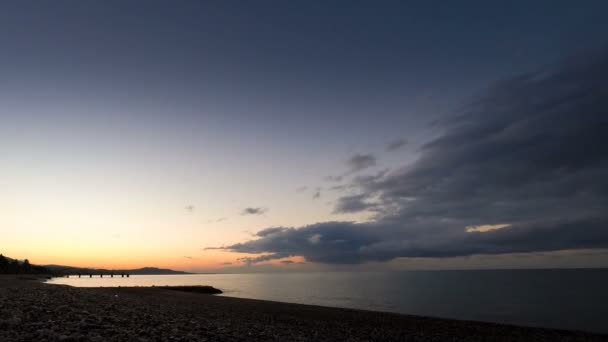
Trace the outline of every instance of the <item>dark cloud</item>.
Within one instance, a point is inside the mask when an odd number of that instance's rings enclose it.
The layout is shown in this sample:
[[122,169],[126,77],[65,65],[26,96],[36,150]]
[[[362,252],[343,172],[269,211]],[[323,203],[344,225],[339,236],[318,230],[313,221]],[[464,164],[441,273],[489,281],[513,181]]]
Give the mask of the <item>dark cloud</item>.
[[375,204],[369,201],[367,194],[360,194],[358,195],[344,196],[338,199],[336,206],[334,209],[334,213],[351,213],[363,211],[368,210],[374,208]]
[[226,262],[222,263],[222,265],[231,265],[234,263],[230,262]]
[[302,187],[298,187],[296,190],[296,192],[300,193],[305,191],[309,188],[306,186],[300,186]]
[[[262,230],[254,240],[227,246],[228,251],[260,255],[247,260],[251,263],[302,255],[307,261],[326,263],[360,263],[370,261],[385,261],[400,257],[446,257],[608,248],[608,168],[608,50],[596,55],[578,56],[550,72],[527,74],[497,83],[451,118],[442,121],[443,134],[422,147],[420,158],[407,168],[354,179],[350,185],[355,195],[340,197],[334,211],[342,213],[373,211],[373,220],[365,223],[341,222],[319,223],[297,228],[281,227]],[[353,162],[353,170],[361,170],[374,164],[375,158],[367,161]]]
[[262,262],[278,259],[282,259],[286,256],[281,256],[277,254],[266,254],[268,255],[263,255],[256,257],[246,257],[238,258],[237,260],[242,262],[248,266],[250,266],[257,263]]
[[249,207],[244,209],[243,210],[241,214],[242,215],[261,215],[267,212],[268,210],[267,208],[259,207]]
[[191,213],[194,212],[195,208],[195,206],[193,205],[188,205],[184,207],[185,210]]
[[395,151],[400,149],[408,144],[407,140],[403,139],[397,139],[387,144],[386,149],[387,152],[390,152]]
[[349,168],[349,173],[354,173],[376,165],[376,158],[371,154],[357,154],[348,159],[347,163]]
[[357,224],[350,222],[328,222],[308,226],[297,229],[282,227],[271,228],[258,232],[258,239],[225,247],[236,252],[255,254],[268,253],[255,257],[242,258],[244,262],[252,263],[285,258],[298,255],[304,256],[309,261],[334,263],[347,262],[354,263],[362,261],[357,250],[362,246],[381,241],[374,234],[373,229],[359,228]]
[[[380,206],[376,198],[374,198],[374,192],[370,193],[363,192],[355,195],[348,195],[338,198],[333,213],[352,213],[364,211],[378,211]],[[388,172],[388,170],[383,170],[374,175],[358,176],[353,179],[352,183],[341,188],[333,187],[334,190],[358,189],[365,188],[369,186],[373,186],[376,182],[384,177]]]
[[281,261],[280,262],[280,263],[286,265],[295,264],[295,262],[291,260],[283,260]]
[[193,258],[194,257],[188,256],[184,256],[184,258],[192,260]]

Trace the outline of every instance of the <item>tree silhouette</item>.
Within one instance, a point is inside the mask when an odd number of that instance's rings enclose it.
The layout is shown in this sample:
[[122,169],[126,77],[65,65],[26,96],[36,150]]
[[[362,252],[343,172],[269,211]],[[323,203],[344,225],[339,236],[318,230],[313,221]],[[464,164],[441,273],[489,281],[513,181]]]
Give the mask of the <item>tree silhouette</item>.
[[17,260],[8,258],[0,254],[0,274],[50,274],[54,273],[42,266],[34,265],[31,264],[27,258],[22,263]]
[[8,263],[9,265],[8,259],[1,254],[0,255],[0,274],[6,273],[8,270]]
[[31,264],[30,264],[28,259],[25,259],[21,266],[22,273],[30,273],[32,272],[32,268]]
[[16,260],[11,260],[8,265],[8,273],[12,274],[16,274],[20,273],[20,265],[18,261]]

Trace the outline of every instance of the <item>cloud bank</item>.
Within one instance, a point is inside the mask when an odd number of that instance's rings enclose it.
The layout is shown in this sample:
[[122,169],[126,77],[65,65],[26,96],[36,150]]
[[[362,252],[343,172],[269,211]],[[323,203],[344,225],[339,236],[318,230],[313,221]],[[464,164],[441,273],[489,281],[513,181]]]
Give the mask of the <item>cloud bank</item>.
[[[608,248],[608,79],[608,50],[593,55],[577,56],[549,72],[526,74],[494,84],[480,96],[453,116],[440,122],[444,134],[423,146],[419,158],[415,163],[394,171],[356,178],[348,186],[359,191],[337,200],[335,212],[346,213],[366,211],[374,213],[373,220],[365,223],[339,222],[318,223],[302,227],[274,227],[257,232],[255,239],[225,247],[232,252],[260,254],[246,261],[252,263],[301,255],[308,261],[324,263],[353,264],[371,261],[386,261],[401,257],[444,257],[583,249]],[[374,156],[358,155],[348,161],[352,171],[360,171],[376,164]]]

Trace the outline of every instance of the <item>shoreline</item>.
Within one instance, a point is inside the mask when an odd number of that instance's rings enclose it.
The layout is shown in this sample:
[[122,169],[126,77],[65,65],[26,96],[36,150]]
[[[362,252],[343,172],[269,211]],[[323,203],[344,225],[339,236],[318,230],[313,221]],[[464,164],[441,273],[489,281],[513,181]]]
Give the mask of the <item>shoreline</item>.
[[184,292],[156,287],[84,288],[43,283],[47,278],[32,276],[0,276],[0,341],[50,340],[79,341],[220,341],[327,341],[340,340],[363,341],[601,341],[608,341],[608,336],[584,332],[517,326],[482,322],[454,320],[362,310],[277,302]]

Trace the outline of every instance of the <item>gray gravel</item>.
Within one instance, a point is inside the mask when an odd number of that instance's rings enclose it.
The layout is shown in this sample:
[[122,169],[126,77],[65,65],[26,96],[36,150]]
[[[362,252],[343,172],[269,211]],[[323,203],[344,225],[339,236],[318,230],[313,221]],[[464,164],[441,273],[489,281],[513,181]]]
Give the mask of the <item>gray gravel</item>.
[[520,327],[483,323],[435,319],[394,314],[231,298],[153,288],[79,288],[51,285],[12,276],[0,276],[0,341],[608,341],[608,337],[584,333]]

